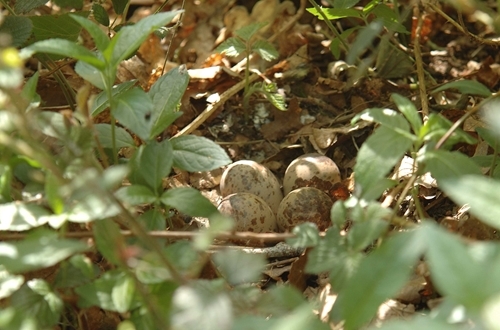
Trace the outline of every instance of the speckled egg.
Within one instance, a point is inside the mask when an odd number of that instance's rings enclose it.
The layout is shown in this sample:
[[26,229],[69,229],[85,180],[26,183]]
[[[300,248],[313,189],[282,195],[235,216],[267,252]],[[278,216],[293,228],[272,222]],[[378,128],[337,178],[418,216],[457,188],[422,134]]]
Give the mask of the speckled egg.
[[224,172],[221,178],[220,188],[221,194],[224,197],[231,194],[244,192],[251,193],[263,199],[271,208],[275,214],[283,197],[279,181],[271,171],[266,167],[254,161],[248,160],[240,160],[230,165]]
[[221,213],[232,217],[236,221],[235,231],[248,231],[257,233],[276,232],[277,228],[276,218],[274,213],[266,202],[261,198],[253,194],[244,192],[242,193],[237,193],[224,197],[218,207],[218,209]]
[[302,187],[292,191],[288,194],[285,197],[280,204],[277,216],[278,229],[283,232],[290,231],[297,225],[307,222],[311,222],[316,224],[319,230],[325,230],[331,225],[330,213],[333,203],[329,196],[319,189],[311,187]]
[[326,156],[316,153],[309,154],[305,154],[292,161],[285,172],[283,183],[284,194],[286,195],[293,190],[302,187],[314,187],[326,192],[332,188],[334,184],[341,181],[339,169],[333,160]]

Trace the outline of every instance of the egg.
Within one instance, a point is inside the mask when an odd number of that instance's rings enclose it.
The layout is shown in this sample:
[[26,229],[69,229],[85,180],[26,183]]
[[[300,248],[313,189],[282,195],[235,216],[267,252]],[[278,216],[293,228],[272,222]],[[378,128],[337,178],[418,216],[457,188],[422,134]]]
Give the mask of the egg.
[[339,168],[331,158],[317,153],[313,153],[300,156],[290,163],[285,172],[283,183],[284,194],[286,195],[293,190],[302,187],[314,187],[325,192],[329,191],[335,184],[341,181]]
[[244,192],[251,193],[263,199],[270,207],[272,211],[276,214],[280,203],[283,197],[280,183],[273,173],[266,167],[254,161],[248,160],[241,160],[229,165],[222,175],[220,185],[221,196],[224,197],[236,193],[242,193]]
[[297,225],[307,222],[311,222],[316,224],[319,230],[325,230],[331,225],[330,213],[333,203],[331,199],[325,192],[313,187],[302,187],[297,189],[296,189],[287,194],[280,204],[277,216],[277,221],[278,227],[281,232],[291,231]]
[[232,194],[223,198],[218,207],[218,210],[223,214],[231,217],[236,221],[235,231],[248,231],[257,233],[276,232],[277,230],[277,224],[275,215],[269,206],[262,198],[250,193],[241,192],[239,193]]

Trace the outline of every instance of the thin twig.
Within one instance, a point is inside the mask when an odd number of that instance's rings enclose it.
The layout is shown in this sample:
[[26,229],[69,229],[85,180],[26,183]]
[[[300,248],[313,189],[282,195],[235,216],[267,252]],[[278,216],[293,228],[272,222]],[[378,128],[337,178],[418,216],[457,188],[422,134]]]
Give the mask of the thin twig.
[[420,45],[420,41],[421,33],[423,22],[422,16],[420,15],[419,4],[417,4],[414,9],[414,15],[418,18],[418,22],[417,27],[415,33],[414,47],[415,61],[417,73],[419,84],[419,89],[421,101],[422,113],[424,118],[427,118],[429,114],[429,110],[427,93],[426,89],[425,76]]

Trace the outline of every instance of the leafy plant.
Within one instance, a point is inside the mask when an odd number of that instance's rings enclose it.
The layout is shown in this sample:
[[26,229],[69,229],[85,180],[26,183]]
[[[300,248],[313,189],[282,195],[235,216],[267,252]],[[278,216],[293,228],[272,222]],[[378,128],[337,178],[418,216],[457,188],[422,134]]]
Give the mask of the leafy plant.
[[257,38],[258,32],[268,23],[254,23],[235,31],[235,36],[228,39],[218,46],[216,51],[220,52],[232,57],[237,57],[244,53],[246,57],[245,79],[244,98],[243,104],[245,108],[248,108],[249,99],[252,94],[256,93],[260,93],[274,105],[278,109],[284,111],[286,107],[283,96],[276,92],[276,86],[271,83],[257,83],[250,86],[249,82],[250,68],[250,55],[255,52],[261,56],[261,58],[267,61],[272,61],[278,57],[278,53],[272,44],[262,39]]

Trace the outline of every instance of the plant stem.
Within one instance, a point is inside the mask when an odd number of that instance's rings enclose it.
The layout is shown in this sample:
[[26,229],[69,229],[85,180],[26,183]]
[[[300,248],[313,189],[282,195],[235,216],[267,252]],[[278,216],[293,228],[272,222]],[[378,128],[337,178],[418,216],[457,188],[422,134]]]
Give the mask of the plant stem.
[[345,51],[348,51],[349,47],[338,31],[333,25],[321,8],[314,0],[309,0],[310,4],[311,3],[321,16],[326,24],[335,36],[335,37],[339,39],[340,43],[344,46]]

